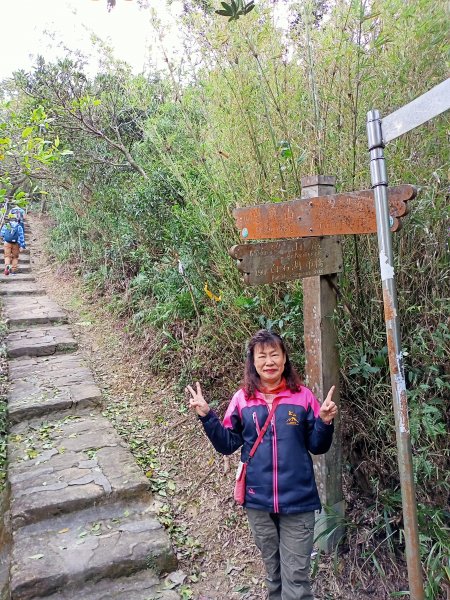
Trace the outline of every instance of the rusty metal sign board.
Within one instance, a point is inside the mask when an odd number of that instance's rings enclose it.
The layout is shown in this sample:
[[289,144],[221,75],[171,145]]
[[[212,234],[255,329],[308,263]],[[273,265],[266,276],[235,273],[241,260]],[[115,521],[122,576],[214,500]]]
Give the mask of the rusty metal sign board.
[[[351,234],[368,234],[377,232],[376,217],[373,190],[364,190],[357,192],[353,192],[315,197],[307,200],[297,199],[289,202],[264,204],[234,209],[233,214],[242,239],[253,240],[329,236]],[[402,185],[388,189],[391,223],[391,231],[397,231],[400,227],[399,218],[407,214],[408,210],[406,202],[416,196],[416,188],[411,185]]]
[[274,283],[320,275],[336,273],[342,271],[342,250],[340,241],[334,238],[305,238],[289,240],[236,245],[231,248],[229,253],[237,262],[237,269],[244,273],[244,280],[247,285],[257,285],[267,283]]

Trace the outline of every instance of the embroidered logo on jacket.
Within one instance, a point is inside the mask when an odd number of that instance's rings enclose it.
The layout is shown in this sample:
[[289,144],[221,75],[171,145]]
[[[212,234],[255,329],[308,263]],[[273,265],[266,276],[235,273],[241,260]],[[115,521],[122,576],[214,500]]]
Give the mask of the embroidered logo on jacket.
[[295,412],[291,411],[287,411],[289,416],[286,422],[289,425],[299,425],[299,421],[297,416]]

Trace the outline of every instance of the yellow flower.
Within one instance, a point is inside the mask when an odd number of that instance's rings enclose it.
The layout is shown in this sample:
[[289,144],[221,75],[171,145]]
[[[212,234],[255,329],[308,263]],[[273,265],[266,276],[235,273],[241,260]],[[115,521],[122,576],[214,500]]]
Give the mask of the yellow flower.
[[221,300],[221,295],[217,296],[212,293],[208,288],[208,284],[209,283],[205,282],[204,290],[207,296],[211,299],[217,301],[215,302],[220,302]]

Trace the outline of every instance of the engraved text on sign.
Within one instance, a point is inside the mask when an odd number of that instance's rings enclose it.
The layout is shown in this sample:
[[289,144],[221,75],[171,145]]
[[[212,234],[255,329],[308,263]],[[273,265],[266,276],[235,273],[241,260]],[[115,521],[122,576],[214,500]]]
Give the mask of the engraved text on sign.
[[230,250],[230,255],[237,260],[237,269],[244,273],[244,281],[249,285],[257,285],[265,283],[274,283],[308,277],[340,272],[342,268],[342,251],[340,241],[333,238],[304,238],[289,240],[246,244],[233,246]]
[[[280,203],[270,203],[240,208],[236,208],[233,212],[237,226],[243,239],[252,240],[275,239],[375,233],[377,232],[373,190],[364,190],[357,192],[353,192],[316,197],[307,200],[301,199]],[[388,189],[389,207],[391,219],[391,229],[395,232],[400,226],[400,218],[408,212],[407,201],[415,197],[416,191],[412,185],[402,185]]]

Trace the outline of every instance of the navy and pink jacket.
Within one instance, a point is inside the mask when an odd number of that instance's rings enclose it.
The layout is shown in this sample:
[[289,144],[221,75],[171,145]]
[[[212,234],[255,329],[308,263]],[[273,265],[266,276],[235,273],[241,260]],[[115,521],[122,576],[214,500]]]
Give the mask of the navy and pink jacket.
[[[316,486],[310,453],[315,454],[326,453],[331,446],[334,426],[325,424],[319,417],[320,406],[318,401],[309,389],[302,386],[298,392],[292,392],[288,389],[278,393],[276,397],[280,399],[271,423],[247,467],[245,507],[269,512],[291,514],[319,510],[321,505]],[[200,417],[207,435],[216,450],[223,454],[231,454],[241,447],[241,462],[247,461],[251,449],[269,414],[269,408],[262,395],[258,390],[251,398],[246,398],[244,390],[240,389],[233,397],[227,410],[222,424],[216,414],[212,410],[204,417]]]

